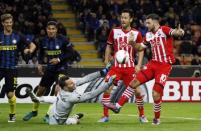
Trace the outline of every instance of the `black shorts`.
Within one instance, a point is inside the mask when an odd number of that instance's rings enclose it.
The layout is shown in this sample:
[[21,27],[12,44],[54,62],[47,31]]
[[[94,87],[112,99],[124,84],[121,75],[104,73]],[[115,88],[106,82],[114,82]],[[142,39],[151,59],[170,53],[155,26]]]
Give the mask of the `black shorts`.
[[58,77],[61,75],[64,75],[65,74],[64,71],[59,71],[45,70],[44,75],[42,77],[39,85],[46,88],[50,88],[53,84],[53,83],[58,81]]
[[8,69],[0,68],[0,82],[4,77],[5,79],[5,89],[6,93],[11,92],[12,92],[16,89],[17,85],[17,69]]

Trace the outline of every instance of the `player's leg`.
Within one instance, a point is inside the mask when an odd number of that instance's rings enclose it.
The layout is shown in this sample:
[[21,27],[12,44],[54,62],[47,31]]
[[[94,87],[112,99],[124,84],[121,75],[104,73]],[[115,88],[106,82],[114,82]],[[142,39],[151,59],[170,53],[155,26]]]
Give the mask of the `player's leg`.
[[144,110],[144,104],[143,97],[141,91],[141,89],[140,88],[136,88],[135,92],[135,96],[136,100],[135,101],[138,109],[139,117],[139,121],[142,123],[147,123],[148,121],[145,115]]
[[[65,74],[62,70],[60,73],[59,71],[57,75],[54,76],[56,76],[55,79],[56,82],[54,90],[54,95],[56,96],[60,90],[61,89],[59,85],[58,84],[58,78],[63,77],[61,76],[65,76]],[[46,113],[44,117],[43,116],[43,120],[45,123],[49,123],[49,114],[51,109],[53,105],[54,104],[50,104]],[[46,99],[48,99],[47,97]],[[51,99],[50,97],[49,99]]]
[[[139,115],[139,121],[142,123],[147,123],[148,121],[146,117],[145,118],[144,109],[144,105],[142,93],[140,88],[138,86],[134,92],[136,100],[136,102],[135,100],[138,109]],[[128,78],[127,76],[125,80],[124,80],[127,86],[125,87],[129,87],[128,86],[132,80],[136,78],[135,71],[135,69],[134,68],[130,68],[126,70],[128,75]]]
[[58,125],[59,124],[57,119],[53,116],[50,116],[49,119],[49,125]]
[[166,81],[170,73],[171,69],[171,65],[167,64],[162,65],[160,64],[156,65],[154,66],[156,66],[155,69],[155,83],[153,88],[153,92],[152,92],[154,103],[153,102],[154,114],[153,125],[159,125],[160,123],[161,107],[163,91]]
[[[46,70],[42,78],[41,79],[40,83],[37,89],[36,96],[39,97],[43,96],[44,92],[45,94],[46,89],[51,87],[55,80],[55,72],[50,71]],[[32,111],[26,114],[23,118],[24,121],[28,121],[29,120],[33,117],[37,116],[38,112],[38,107],[39,109],[40,102],[34,102],[33,105]]]
[[[108,122],[109,120],[109,109],[105,106],[103,105],[110,103],[110,94],[113,87],[110,87],[110,89],[108,91],[104,92],[102,100],[103,108],[103,115],[101,119],[97,121],[100,122]],[[119,75],[117,75],[115,74],[117,74],[117,72],[114,66],[109,70],[109,71],[105,79],[105,81],[108,81],[109,78],[114,75],[115,75],[117,76],[116,77],[116,79],[114,83],[117,83],[118,79],[119,81],[120,79]]]
[[8,122],[15,122],[16,118],[15,116],[16,110],[16,100],[15,91],[17,84],[17,70],[15,69],[5,69],[7,70],[5,76],[5,80],[6,92],[8,99],[8,100],[10,107],[10,111],[9,115]]
[[114,104],[116,105],[109,103],[111,104],[105,105],[106,106],[113,111],[113,112],[118,113],[123,105],[132,97],[137,87],[138,89],[139,87],[139,85],[144,83],[152,79],[153,79],[154,76],[152,71],[151,67],[147,66],[147,68],[143,70],[142,70],[137,74],[136,78],[131,81],[129,85],[123,93],[118,102],[119,103]]
[[[108,122],[109,120],[109,109],[107,107],[103,106],[103,117],[102,115],[101,119],[98,120],[98,122]],[[109,103],[110,101],[110,92],[112,88],[111,86],[110,89],[103,93],[103,96],[101,102],[104,103]]]

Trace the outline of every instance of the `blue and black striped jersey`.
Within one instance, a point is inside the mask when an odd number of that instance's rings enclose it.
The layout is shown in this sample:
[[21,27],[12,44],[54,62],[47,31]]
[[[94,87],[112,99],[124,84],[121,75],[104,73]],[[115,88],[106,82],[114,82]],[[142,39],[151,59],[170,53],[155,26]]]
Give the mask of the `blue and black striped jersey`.
[[[73,53],[73,49],[71,44],[69,42],[66,37],[62,35],[59,35],[55,38],[51,38],[47,37],[47,36],[42,39],[39,43],[39,49],[38,60],[39,64],[46,63],[47,63],[47,69],[54,70],[54,71],[58,71],[63,69],[67,66],[67,62],[70,57],[72,57]],[[48,62],[52,59],[54,58],[58,58],[60,59],[60,63],[56,65],[53,65]]]
[[0,68],[15,69],[17,65],[18,59],[18,53],[21,51],[30,44],[23,35],[16,32],[12,32],[12,34],[8,35],[6,35],[2,32],[0,32]]

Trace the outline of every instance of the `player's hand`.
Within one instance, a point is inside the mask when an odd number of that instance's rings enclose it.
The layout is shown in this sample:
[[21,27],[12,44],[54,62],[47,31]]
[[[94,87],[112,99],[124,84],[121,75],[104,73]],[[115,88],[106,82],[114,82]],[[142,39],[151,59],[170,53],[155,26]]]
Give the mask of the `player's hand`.
[[128,43],[132,45],[135,44],[134,37],[134,33],[132,32],[130,32],[128,41],[130,42]]
[[178,36],[184,36],[184,32],[185,34],[184,30],[180,27],[180,24],[179,24],[176,31]]
[[114,63],[114,59],[112,59],[106,64],[105,68],[108,70],[111,68]]
[[140,65],[136,65],[135,68],[135,72],[137,73],[141,70],[141,66]]
[[104,63],[106,67],[107,65],[110,61],[114,61],[113,57],[111,56],[108,57],[110,58],[105,58]]
[[38,67],[38,72],[41,76],[42,75],[44,74],[42,65],[40,64],[38,64],[37,69]]
[[51,63],[49,64],[55,65],[59,63],[60,62],[59,58],[54,58],[49,61]]
[[30,49],[26,48],[24,51],[24,54],[31,54],[32,53]]

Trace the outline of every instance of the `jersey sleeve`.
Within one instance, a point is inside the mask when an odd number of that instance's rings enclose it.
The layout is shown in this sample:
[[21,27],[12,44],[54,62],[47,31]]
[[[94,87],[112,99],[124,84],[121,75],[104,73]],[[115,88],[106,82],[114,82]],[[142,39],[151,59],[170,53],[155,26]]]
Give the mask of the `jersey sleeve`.
[[167,26],[162,26],[161,28],[164,33],[168,36],[171,36],[171,32],[172,34],[173,29]]
[[62,43],[63,41],[62,50],[61,48],[62,52],[59,56],[59,59],[62,61],[68,59],[72,57],[74,53],[73,54],[74,51],[72,47],[72,45],[68,40],[66,37],[62,37]]
[[139,31],[137,35],[136,43],[142,43],[143,42],[143,38],[141,33]]
[[114,30],[112,29],[110,33],[108,38],[107,43],[108,44],[112,45],[114,42]]
[[30,40],[29,42],[23,34],[19,34],[20,42],[19,41],[20,46],[22,46],[27,47],[31,42]]
[[86,83],[91,81],[97,78],[101,77],[100,71],[98,71],[87,75],[80,79],[76,81],[76,86],[79,86]]
[[112,84],[112,82],[108,83],[110,82],[107,83],[106,81],[104,84],[96,89],[89,92],[85,92],[84,94],[80,95],[79,100],[73,102],[78,103],[80,103],[93,98],[97,96],[108,89],[109,89],[109,88]]

